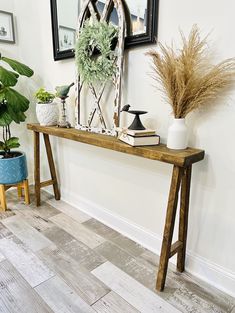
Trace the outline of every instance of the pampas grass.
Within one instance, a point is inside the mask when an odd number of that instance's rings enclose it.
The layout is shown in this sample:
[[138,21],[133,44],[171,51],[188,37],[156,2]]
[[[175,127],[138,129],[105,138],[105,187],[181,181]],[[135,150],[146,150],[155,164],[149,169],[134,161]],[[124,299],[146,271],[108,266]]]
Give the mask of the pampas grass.
[[159,44],[159,52],[151,50],[147,53],[153,60],[154,79],[158,82],[168,101],[172,107],[175,118],[183,118],[189,113],[203,106],[207,105],[215,99],[223,90],[234,82],[235,74],[235,58],[229,59],[215,65],[211,64],[209,60],[209,53],[206,40],[207,38],[201,39],[198,27],[194,25],[187,40],[181,31],[182,47],[179,51],[171,47]]

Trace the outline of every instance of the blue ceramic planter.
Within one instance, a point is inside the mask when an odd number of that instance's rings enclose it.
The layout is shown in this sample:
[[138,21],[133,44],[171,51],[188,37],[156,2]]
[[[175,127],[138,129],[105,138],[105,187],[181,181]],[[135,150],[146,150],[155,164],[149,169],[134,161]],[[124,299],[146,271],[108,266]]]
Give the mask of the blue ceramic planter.
[[27,166],[26,157],[24,153],[21,153],[23,154],[19,156],[14,158],[4,159],[0,159],[0,184],[15,184],[20,182],[24,180],[28,177],[28,173]]

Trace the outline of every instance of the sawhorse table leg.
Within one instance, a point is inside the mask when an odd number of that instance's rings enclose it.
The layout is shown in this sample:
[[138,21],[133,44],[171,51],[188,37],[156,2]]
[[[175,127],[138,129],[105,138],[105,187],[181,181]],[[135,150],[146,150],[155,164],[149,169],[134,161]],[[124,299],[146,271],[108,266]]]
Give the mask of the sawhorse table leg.
[[43,134],[44,140],[48,161],[51,176],[51,180],[50,180],[43,182],[40,181],[40,133],[38,132],[34,132],[34,172],[35,182],[35,186],[36,206],[40,206],[41,201],[40,192],[41,188],[48,186],[53,185],[54,192],[55,198],[56,200],[60,200],[60,193],[59,189],[58,184],[55,167],[53,157],[51,146],[48,134]]
[[[186,250],[187,234],[188,222],[189,200],[190,192],[191,172],[192,168],[191,166],[183,168],[174,165],[173,171],[167,209],[165,225],[163,239],[158,273],[156,287],[157,291],[163,291],[164,289],[166,278],[169,260],[171,257],[177,253],[177,267],[178,271],[182,272],[184,271]],[[180,208],[179,231],[178,240],[173,245],[172,242],[176,216],[179,194],[180,188],[181,186],[180,203]]]

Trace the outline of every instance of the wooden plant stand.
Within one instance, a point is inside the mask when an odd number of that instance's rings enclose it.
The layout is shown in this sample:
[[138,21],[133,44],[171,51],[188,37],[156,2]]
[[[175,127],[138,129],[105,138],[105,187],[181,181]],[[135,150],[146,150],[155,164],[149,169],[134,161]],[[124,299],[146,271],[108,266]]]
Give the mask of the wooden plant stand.
[[22,191],[24,190],[24,192],[25,204],[29,205],[30,203],[29,188],[28,179],[25,180],[16,184],[6,185],[0,184],[0,202],[1,204],[0,211],[5,211],[7,210],[6,191],[12,187],[17,187],[18,193],[18,197],[22,199],[23,195]]
[[[163,162],[168,163],[173,165],[173,169],[166,216],[164,232],[161,251],[160,261],[156,285],[156,289],[161,292],[164,288],[169,260],[173,255],[177,254],[177,270],[182,273],[185,268],[185,263],[188,221],[189,205],[192,164],[203,160],[205,154],[203,150],[188,148],[184,150],[170,150],[165,145],[141,147],[132,147],[120,141],[116,138],[72,129],[65,129],[53,127],[44,127],[37,124],[28,124],[27,127],[34,132],[35,169],[35,182],[36,200],[38,207],[40,204],[40,188],[53,184],[55,197],[58,201],[60,197],[49,138],[50,135],[104,148]],[[39,138],[39,133],[43,133],[51,174],[51,180],[46,182],[40,182],[40,161]],[[172,244],[173,234],[177,209],[178,200],[180,204],[180,210],[178,240]]]

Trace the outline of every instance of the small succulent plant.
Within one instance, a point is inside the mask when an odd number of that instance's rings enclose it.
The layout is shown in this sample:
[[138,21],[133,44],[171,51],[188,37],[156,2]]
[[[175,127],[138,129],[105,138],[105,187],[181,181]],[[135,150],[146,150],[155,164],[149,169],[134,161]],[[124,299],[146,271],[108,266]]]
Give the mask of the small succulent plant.
[[55,94],[49,92],[44,89],[46,88],[40,88],[35,94],[36,99],[37,97],[38,103],[49,103],[53,101],[55,97]]

